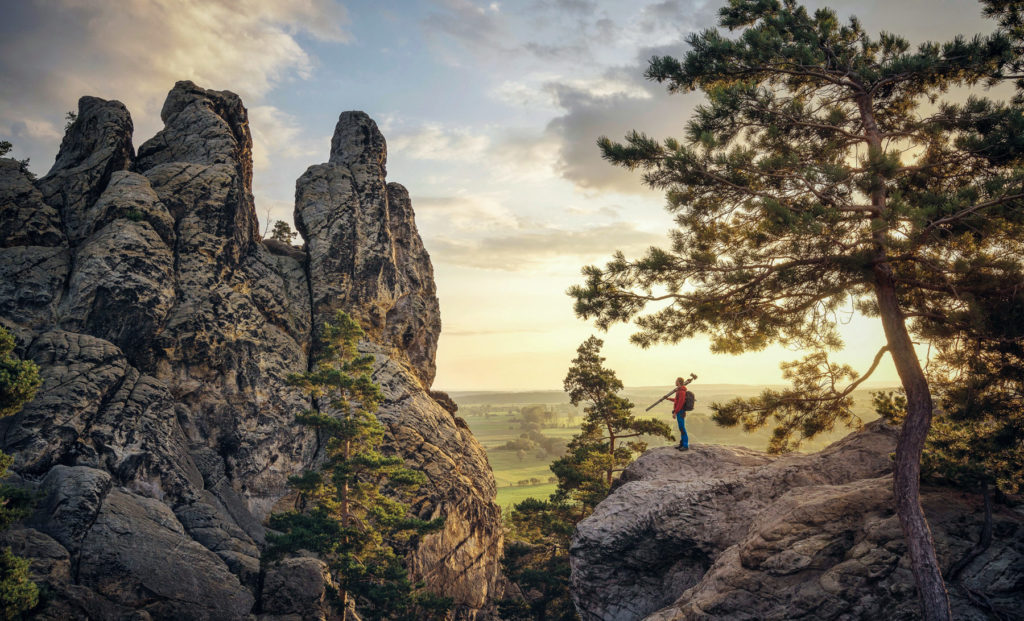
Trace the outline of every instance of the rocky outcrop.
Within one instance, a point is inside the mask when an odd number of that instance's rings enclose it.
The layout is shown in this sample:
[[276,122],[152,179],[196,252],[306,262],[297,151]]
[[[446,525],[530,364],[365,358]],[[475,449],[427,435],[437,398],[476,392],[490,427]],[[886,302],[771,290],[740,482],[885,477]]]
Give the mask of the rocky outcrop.
[[492,475],[477,440],[429,395],[440,323],[431,264],[416,230],[408,194],[385,178],[386,143],[371,119],[361,112],[342,114],[327,164],[311,168],[297,184],[296,218],[307,242],[304,250],[260,241],[252,196],[251,140],[245,107],[236,95],[183,82],[174,86],[161,113],[166,127],[132,153],[132,121],[121,103],[83,97],[52,171],[35,182],[12,160],[0,160],[0,322],[18,337],[18,354],[38,362],[44,381],[37,398],[16,415],[0,421],[0,448],[15,456],[13,480],[43,498],[28,521],[4,535],[5,542],[33,559],[33,572],[52,592],[41,618],[117,618],[143,614],[155,619],[311,618],[324,615],[322,571],[301,559],[292,574],[260,566],[267,516],[287,491],[287,477],[313,465],[318,457],[315,436],[294,424],[294,415],[309,406],[306,397],[285,383],[287,375],[307,369],[315,327],[338,308],[358,316],[370,333],[361,348],[377,357],[375,376],[387,396],[379,415],[390,431],[387,448],[429,474],[415,508],[423,516],[447,515],[445,530],[425,538],[410,558],[417,576],[456,600],[459,617],[470,618],[485,604],[496,577],[501,536]]
[[484,607],[489,593],[482,585],[494,584],[501,541],[495,529],[481,526],[500,524],[500,515],[492,500],[496,491],[485,453],[467,430],[427,392],[435,372],[434,357],[441,324],[430,261],[416,229],[408,193],[400,184],[386,182],[386,143],[372,119],[362,112],[346,112],[340,116],[332,142],[329,162],[309,168],[297,182],[295,220],[308,248],[314,325],[321,325],[339,308],[359,318],[371,338],[361,349],[376,356],[377,364],[373,376],[387,398],[377,414],[391,432],[387,447],[423,469],[430,480],[431,494],[418,501],[415,510],[423,517],[447,516],[444,530],[424,538],[412,559],[413,574],[441,587],[444,593],[475,608]]
[[[314,317],[318,324],[341,308],[357,317],[374,340],[391,349],[395,357],[408,361],[425,387],[431,386],[435,373],[434,361],[440,328],[440,317],[431,263],[419,237],[407,191],[400,184],[386,182],[386,143],[373,120],[361,112],[344,112],[340,117],[332,140],[330,162],[309,168],[297,183],[295,217],[296,226],[307,242]],[[351,205],[346,209],[338,209],[337,205]]]
[[[583,619],[673,621],[688,619],[918,619],[920,612],[900,527],[893,508],[890,453],[895,449],[895,429],[877,422],[816,454],[779,457],[735,447],[695,445],[686,453],[669,448],[651,450],[626,470],[616,490],[579,526],[571,548],[573,594]],[[986,593],[991,605],[1005,611],[1024,611],[1024,514],[1003,508],[995,513],[996,540],[962,575],[962,583],[949,584],[956,619],[986,619],[988,614],[976,593]],[[981,530],[980,499],[948,490],[927,488],[921,498],[934,535],[941,564],[945,570],[975,545]]]

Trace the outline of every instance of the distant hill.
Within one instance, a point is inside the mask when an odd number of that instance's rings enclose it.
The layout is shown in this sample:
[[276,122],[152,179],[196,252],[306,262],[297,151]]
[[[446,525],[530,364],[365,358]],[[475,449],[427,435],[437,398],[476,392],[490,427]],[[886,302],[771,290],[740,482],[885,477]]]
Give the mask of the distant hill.
[[[565,392],[557,390],[535,390],[531,391],[449,391],[449,394],[458,405],[532,404],[551,405],[568,403],[568,397]],[[726,400],[737,397],[748,397],[756,395],[766,388],[781,388],[783,385],[737,384],[705,384],[695,383],[690,387],[699,397],[698,410],[714,401]],[[660,386],[649,386],[627,387],[623,390],[624,395],[642,409],[648,406],[671,389],[672,384]],[[856,390],[857,394],[866,394],[879,390],[889,390],[893,388],[880,385]]]

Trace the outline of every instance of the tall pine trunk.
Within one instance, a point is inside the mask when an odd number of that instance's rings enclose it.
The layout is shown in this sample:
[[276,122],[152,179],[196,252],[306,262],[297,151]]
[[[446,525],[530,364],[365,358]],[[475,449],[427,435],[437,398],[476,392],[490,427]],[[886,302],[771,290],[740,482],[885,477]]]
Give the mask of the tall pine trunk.
[[930,621],[951,621],[952,617],[947,593],[935,552],[933,538],[920,503],[920,461],[925,441],[931,422],[933,406],[928,385],[907,330],[897,301],[891,273],[888,264],[875,265],[875,289],[884,330],[895,365],[907,397],[907,413],[897,440],[894,473],[894,493],[897,513],[910,555],[911,567],[921,598],[925,620]]
[[[897,440],[894,469],[894,495],[897,513],[906,542],[917,587],[926,621],[952,621],[949,599],[935,552],[934,541],[920,502],[920,461],[932,417],[933,406],[928,384],[905,324],[905,318],[898,302],[895,283],[887,252],[887,192],[884,179],[878,174],[873,181],[871,200],[874,211],[871,220],[874,248],[873,276],[876,299],[888,346],[907,398],[907,413]],[[871,95],[863,94],[857,101],[869,149],[869,157],[880,157],[884,152],[880,130],[875,119]]]

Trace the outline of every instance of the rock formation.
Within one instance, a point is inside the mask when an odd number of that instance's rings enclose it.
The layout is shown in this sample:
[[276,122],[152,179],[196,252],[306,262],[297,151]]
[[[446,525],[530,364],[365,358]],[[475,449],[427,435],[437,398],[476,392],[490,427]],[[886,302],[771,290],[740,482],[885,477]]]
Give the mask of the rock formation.
[[[877,422],[815,454],[779,457],[735,447],[693,445],[685,454],[669,448],[651,450],[626,469],[616,489],[578,528],[571,551],[573,593],[583,620],[626,620],[672,621],[696,619],[760,620],[765,619],[919,619],[921,614],[899,524],[893,508],[890,453],[895,449],[896,429]],[[996,536],[990,548],[970,564],[959,581],[948,585],[956,619],[988,619],[987,605],[1019,615],[1024,611],[1024,514],[1001,507],[994,514]],[[946,489],[926,488],[921,497],[944,571],[975,545],[982,526],[980,498]]]
[[429,396],[440,321],[430,261],[416,230],[408,193],[385,179],[386,141],[364,113],[341,114],[327,164],[312,167],[297,183],[295,219],[307,243],[303,250],[259,239],[252,193],[251,141],[245,108],[236,94],[176,83],[160,113],[166,127],[133,152],[131,116],[120,102],[84,97],[51,172],[35,182],[12,160],[0,159],[0,323],[16,334],[20,354],[40,364],[44,383],[37,397],[17,415],[0,421],[0,448],[15,456],[13,482],[36,491],[41,499],[32,516],[2,539],[33,562],[33,573],[52,590],[41,618],[244,619],[313,618],[322,613],[323,571],[312,558],[291,561],[296,571],[260,567],[267,515],[287,492],[286,478],[316,463],[316,437],[293,423],[294,414],[309,406],[304,396],[284,383],[288,374],[306,370],[317,326],[337,308],[362,319],[369,337],[360,347],[376,356],[375,378],[387,397],[378,415],[391,432],[386,446],[430,476],[414,509],[424,516],[447,515],[445,530],[424,538],[410,559],[416,573],[435,589],[455,598],[460,618],[474,618],[495,583],[502,539],[493,478],[482,449],[462,423]]

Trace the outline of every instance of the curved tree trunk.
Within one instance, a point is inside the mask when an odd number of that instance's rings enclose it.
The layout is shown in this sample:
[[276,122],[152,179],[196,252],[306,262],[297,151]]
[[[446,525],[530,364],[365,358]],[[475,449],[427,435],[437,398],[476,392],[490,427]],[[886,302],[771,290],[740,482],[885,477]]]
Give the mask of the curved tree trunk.
[[[878,174],[873,180],[870,196],[874,211],[871,220],[874,254],[873,274],[876,299],[888,346],[907,398],[907,413],[897,441],[894,469],[894,494],[897,514],[903,531],[926,621],[952,621],[949,599],[935,552],[933,538],[920,503],[920,460],[933,413],[933,405],[928,384],[907,329],[897,296],[894,277],[887,255],[887,193],[885,180]],[[869,149],[880,155],[884,153],[881,133],[875,118],[870,93],[862,93],[857,100]]]
[[876,294],[883,326],[893,359],[907,397],[906,417],[898,437],[895,455],[894,480],[894,494],[897,512],[907,545],[912,569],[919,591],[925,619],[929,621],[951,621],[952,617],[947,593],[935,552],[933,538],[920,503],[920,461],[927,433],[931,423],[933,406],[928,385],[907,330],[896,298],[895,287],[888,264],[882,263],[874,266]]

